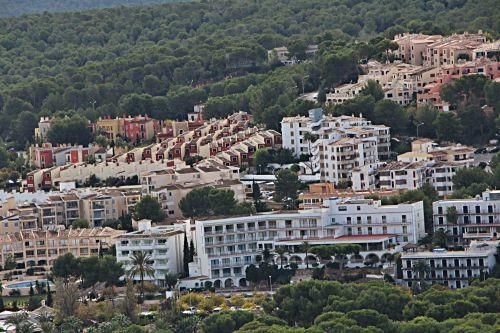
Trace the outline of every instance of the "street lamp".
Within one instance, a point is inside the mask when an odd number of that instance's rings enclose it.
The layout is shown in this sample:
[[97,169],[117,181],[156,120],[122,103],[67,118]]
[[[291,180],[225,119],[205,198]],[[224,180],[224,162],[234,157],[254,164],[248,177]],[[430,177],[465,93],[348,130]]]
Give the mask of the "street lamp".
[[419,127],[425,124],[424,123],[424,122],[420,123],[416,125],[416,129],[417,139],[419,136]]
[[269,275],[270,290],[271,294],[272,292],[272,277],[273,276]]
[[305,92],[304,81],[307,78],[309,78],[309,75],[305,75],[307,76],[302,76],[301,79],[302,90],[302,94],[303,96]]

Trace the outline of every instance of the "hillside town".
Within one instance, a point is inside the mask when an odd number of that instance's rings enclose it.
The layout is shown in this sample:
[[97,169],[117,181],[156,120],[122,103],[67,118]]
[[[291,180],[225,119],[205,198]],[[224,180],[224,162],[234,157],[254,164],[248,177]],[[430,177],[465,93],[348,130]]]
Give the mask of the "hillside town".
[[[120,69],[139,59],[140,49],[134,49],[137,59],[113,57],[100,70],[113,64],[113,70],[101,76],[80,72],[82,67],[69,68],[71,90],[47,91],[39,102],[36,89],[31,92],[16,86],[5,89],[5,104],[1,93],[8,82],[0,84],[1,137],[0,166],[0,330],[11,333],[34,332],[270,332],[424,332],[417,318],[431,319],[436,332],[467,332],[461,328],[451,331],[442,322],[482,315],[489,296],[475,296],[483,287],[497,294],[500,273],[500,42],[497,32],[488,27],[474,32],[418,27],[414,21],[388,25],[368,38],[353,24],[308,38],[293,39],[298,32],[263,36],[258,47],[237,46],[202,52],[223,54],[199,63],[178,41],[200,32],[195,27],[178,32],[174,24],[178,14],[172,14],[171,38],[155,45],[169,56],[141,54],[152,61],[118,79]],[[456,292],[449,309],[430,296]],[[357,302],[365,296],[364,288],[382,291],[361,306]],[[113,36],[118,41],[127,38],[141,44],[140,28],[134,37]],[[15,46],[0,37],[0,53]],[[207,23],[214,5],[202,3],[211,9],[191,8],[205,13]],[[65,56],[55,52],[46,56],[57,62]],[[96,53],[88,68],[106,57]],[[400,307],[390,310],[389,294]],[[60,76],[49,83],[59,85]],[[92,88],[89,82],[103,82]]]

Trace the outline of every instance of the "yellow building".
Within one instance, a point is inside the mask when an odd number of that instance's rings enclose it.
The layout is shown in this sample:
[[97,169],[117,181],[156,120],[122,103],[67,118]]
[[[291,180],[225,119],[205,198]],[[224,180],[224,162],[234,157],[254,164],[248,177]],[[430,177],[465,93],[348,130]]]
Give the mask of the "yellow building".
[[122,136],[123,132],[124,122],[122,118],[99,118],[96,123],[96,128],[98,132],[100,131],[104,133],[108,139],[116,140],[116,139],[118,135]]

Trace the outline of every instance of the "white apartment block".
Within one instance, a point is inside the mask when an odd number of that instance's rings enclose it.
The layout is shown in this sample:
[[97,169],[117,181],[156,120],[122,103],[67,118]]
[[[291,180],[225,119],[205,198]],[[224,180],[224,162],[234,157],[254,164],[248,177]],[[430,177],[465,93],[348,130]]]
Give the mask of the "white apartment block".
[[464,163],[454,162],[433,162],[427,169],[427,180],[434,188],[438,193],[439,197],[445,197],[454,193],[453,177],[459,169],[467,167]]
[[[333,199],[327,201],[325,208],[283,213],[269,213],[212,220],[195,220],[197,255],[194,262],[190,264],[190,279],[181,280],[181,286],[188,288],[211,286],[218,288],[228,288],[234,286],[246,286],[245,270],[251,264],[257,264],[264,249],[269,249],[272,254],[277,247],[284,247],[287,251],[283,264],[287,265],[294,263],[300,267],[319,262],[317,257],[311,254],[306,257],[301,250],[301,244],[307,240],[311,246],[329,244],[359,244],[362,248],[362,253],[350,256],[349,265],[363,266],[363,261],[374,256],[381,260],[390,253],[394,253],[403,243],[416,242],[425,235],[424,225],[423,202],[383,206],[380,201],[360,199]],[[274,257],[272,261],[281,264],[279,258]]]
[[411,190],[420,188],[426,183],[431,184],[438,193],[441,198],[450,195],[454,192],[453,177],[458,170],[462,168],[474,166],[474,148],[460,145],[440,147],[431,140],[427,139],[418,139],[412,142],[412,151],[397,156],[397,162],[390,162],[378,168],[375,172],[379,177],[378,186],[382,189],[398,189],[402,190],[407,189]]
[[[190,226],[189,222],[176,224],[167,226],[151,226],[151,221],[147,220],[138,221],[138,230],[121,235],[116,238],[116,245],[117,261],[122,263],[126,272],[132,268],[132,256],[139,251],[148,254],[150,260],[149,264],[153,267],[155,273],[151,276],[147,275],[143,278],[160,286],[165,286],[165,280],[166,274],[172,274],[177,275],[183,272],[183,248],[184,234]],[[138,275],[133,277],[135,281],[140,281],[140,276]]]
[[337,184],[342,181],[347,181],[351,180],[353,171],[357,168],[366,166],[373,169],[378,163],[377,138],[372,137],[366,138],[343,138],[336,140],[318,140],[313,147],[318,150],[319,154],[312,155],[311,161],[316,167],[315,171],[320,172],[320,180],[327,181]]
[[[500,231],[500,190],[482,192],[482,196],[473,199],[441,200],[433,203],[433,217],[434,231],[441,229],[448,232],[450,245],[464,245],[473,240],[485,240],[498,238]],[[456,219],[451,219],[455,215],[450,213],[450,208],[452,212],[456,212]]]
[[[389,128],[383,125],[373,125],[363,117],[347,116],[334,117],[323,114],[323,109],[311,109],[308,117],[284,117],[281,124],[282,132],[283,147],[292,150],[297,157],[301,155],[310,155],[311,164],[313,168],[312,173],[321,173],[320,179],[337,183],[342,180],[349,180],[353,171],[364,166],[371,168],[381,160],[387,160],[390,154],[390,133]],[[310,133],[317,137],[316,141],[310,142],[304,138],[305,133]]]
[[377,169],[379,177],[379,188],[384,189],[413,190],[422,187],[425,182],[426,167],[424,162],[415,162],[411,163],[399,162],[391,162]]
[[421,279],[420,274],[415,267],[419,262],[424,262],[431,271],[424,275],[421,280],[431,284],[441,284],[454,289],[459,289],[470,285],[472,279],[486,279],[493,269],[496,263],[495,254],[497,253],[498,241],[488,242],[479,242],[475,241],[464,251],[447,251],[443,249],[437,249],[432,252],[410,252],[401,254],[403,275],[402,283],[408,287],[420,283]]

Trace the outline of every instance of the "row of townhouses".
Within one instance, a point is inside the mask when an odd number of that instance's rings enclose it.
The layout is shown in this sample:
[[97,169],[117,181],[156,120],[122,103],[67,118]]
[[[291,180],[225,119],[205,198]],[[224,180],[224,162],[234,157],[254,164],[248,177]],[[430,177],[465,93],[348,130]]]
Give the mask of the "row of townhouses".
[[[222,165],[213,160],[205,160],[192,167],[186,166],[175,168],[171,167],[155,168],[151,171],[137,172],[140,185],[124,186],[116,188],[93,188],[71,189],[62,191],[34,192],[34,198],[30,197],[29,193],[15,193],[6,199],[8,210],[2,215],[9,228],[20,228],[30,226],[34,228],[47,228],[48,226],[61,224],[70,225],[77,219],[85,219],[93,226],[100,226],[104,221],[115,220],[122,216],[132,213],[134,206],[143,195],[150,195],[156,198],[164,210],[165,215],[169,220],[181,218],[182,214],[179,208],[179,202],[192,190],[199,187],[208,186],[221,189],[231,189],[235,194],[235,199],[240,202],[244,201],[246,197],[246,187],[240,180],[239,167]],[[77,168],[70,168],[75,174],[66,176],[65,181],[81,182],[91,175],[101,176],[101,174],[92,172],[84,173],[85,168],[94,166],[88,165]],[[119,167],[118,163],[109,163],[107,169],[111,175],[113,165]],[[152,164],[138,162],[135,164],[148,166]],[[86,174],[86,178],[76,178]],[[123,163],[127,166],[136,163]],[[14,200],[17,196],[21,200]]]

